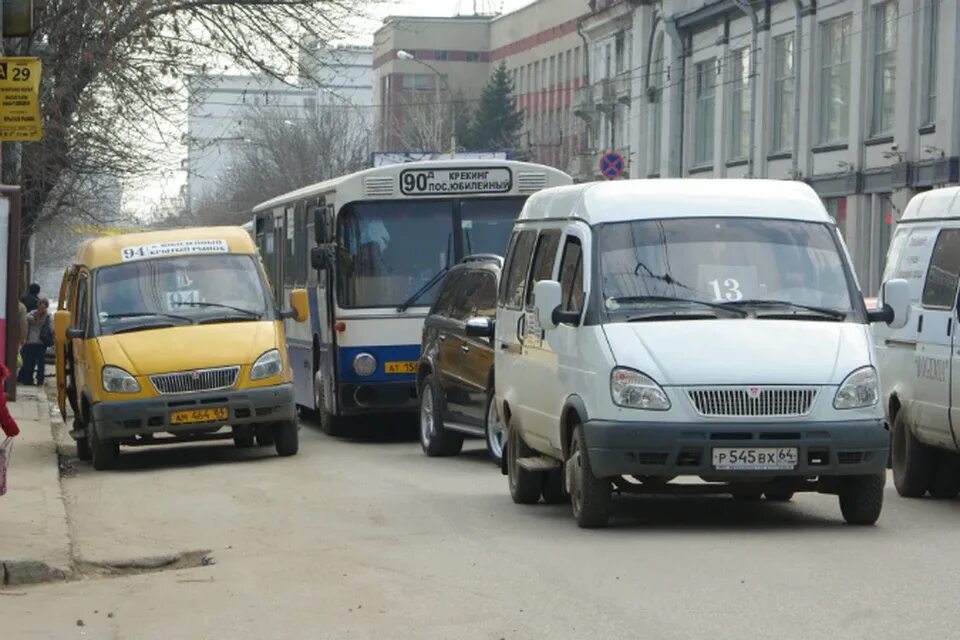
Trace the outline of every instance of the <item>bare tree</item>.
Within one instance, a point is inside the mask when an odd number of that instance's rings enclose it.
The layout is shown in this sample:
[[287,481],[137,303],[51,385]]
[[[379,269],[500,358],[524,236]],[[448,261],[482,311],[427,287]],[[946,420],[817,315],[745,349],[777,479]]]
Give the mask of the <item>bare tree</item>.
[[459,93],[453,101],[448,97],[439,101],[435,93],[418,93],[403,94],[396,104],[391,106],[386,125],[390,140],[400,148],[408,150],[443,152],[451,149],[451,137],[455,128],[459,147],[463,146],[469,126],[471,114],[470,104]]
[[294,74],[304,38],[324,43],[343,34],[343,28],[363,7],[362,0],[49,0],[37,4],[33,37],[6,43],[9,54],[39,54],[43,63],[42,101],[45,138],[40,142],[23,144],[21,154],[9,146],[5,149],[3,178],[24,185],[24,231],[27,238],[38,225],[77,210],[66,205],[85,176],[101,175],[124,176],[153,174],[183,127],[183,77],[237,67],[260,71],[281,78]]

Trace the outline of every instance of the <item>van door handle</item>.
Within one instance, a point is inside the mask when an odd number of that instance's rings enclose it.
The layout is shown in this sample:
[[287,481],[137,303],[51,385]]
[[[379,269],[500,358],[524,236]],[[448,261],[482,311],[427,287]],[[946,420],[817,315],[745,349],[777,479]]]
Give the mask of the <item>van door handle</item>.
[[949,337],[950,335],[951,337],[952,329],[952,318],[948,318],[946,335]]
[[921,313],[918,317],[918,324],[917,329],[918,333],[922,332],[923,326],[923,316]]
[[470,349],[470,347],[466,345],[462,345],[464,346],[461,346],[461,351],[464,353],[469,353]]

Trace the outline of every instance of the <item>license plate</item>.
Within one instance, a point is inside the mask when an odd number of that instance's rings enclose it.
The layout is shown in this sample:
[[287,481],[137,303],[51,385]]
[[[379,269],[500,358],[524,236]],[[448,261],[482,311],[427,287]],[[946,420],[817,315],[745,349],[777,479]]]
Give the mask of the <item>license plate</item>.
[[405,361],[403,362],[386,362],[384,365],[384,369],[387,374],[416,374],[416,362],[410,361]]
[[798,449],[794,447],[770,447],[766,448],[748,447],[732,447],[730,448],[714,448],[712,454],[714,468],[718,470],[738,470],[761,471],[790,470],[796,468],[798,461]]
[[170,421],[172,425],[203,423],[226,421],[229,417],[227,408],[222,407],[218,408],[190,410],[173,412],[170,417]]

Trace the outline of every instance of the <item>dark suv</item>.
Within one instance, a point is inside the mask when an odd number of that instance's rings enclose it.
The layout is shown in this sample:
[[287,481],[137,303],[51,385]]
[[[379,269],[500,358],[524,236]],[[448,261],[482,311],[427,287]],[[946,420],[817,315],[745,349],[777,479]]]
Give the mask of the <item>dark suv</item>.
[[417,373],[419,396],[420,439],[423,450],[429,456],[450,456],[459,454],[465,436],[484,437],[490,455],[499,463],[502,452],[501,427],[493,399],[493,328],[497,294],[503,259],[494,255],[477,255],[468,257],[448,272],[424,325],[421,356]]

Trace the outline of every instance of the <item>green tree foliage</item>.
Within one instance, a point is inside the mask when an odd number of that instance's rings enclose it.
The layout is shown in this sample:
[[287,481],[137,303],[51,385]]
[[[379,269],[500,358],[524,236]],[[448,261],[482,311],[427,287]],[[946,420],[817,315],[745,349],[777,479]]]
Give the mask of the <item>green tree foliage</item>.
[[500,66],[496,69],[482,92],[478,106],[471,120],[468,137],[464,146],[476,150],[484,150],[501,151],[512,150],[518,147],[520,131],[523,125],[523,112],[516,109],[513,94],[513,83],[507,71],[505,63],[501,62]]

